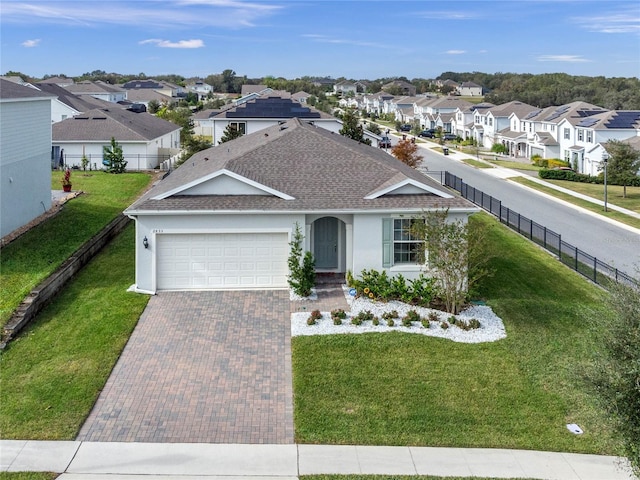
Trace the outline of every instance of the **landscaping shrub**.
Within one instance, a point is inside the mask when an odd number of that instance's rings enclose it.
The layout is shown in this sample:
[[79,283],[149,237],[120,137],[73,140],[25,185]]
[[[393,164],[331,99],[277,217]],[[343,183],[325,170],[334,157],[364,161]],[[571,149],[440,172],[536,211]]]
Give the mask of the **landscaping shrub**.
[[585,183],[595,183],[593,184],[603,183],[603,179],[600,177],[582,174],[569,170],[560,170],[546,169],[542,168],[538,173],[539,177],[545,179],[560,180],[564,180]]
[[421,319],[420,315],[414,310],[411,310],[403,317],[402,322],[405,327],[409,327],[412,326],[413,322],[419,322]]
[[565,167],[570,167],[570,166],[569,162],[561,160],[556,158],[552,158],[547,160],[547,168],[554,169],[552,168]]
[[385,271],[379,272],[375,270],[363,270],[360,275],[359,279],[354,278],[350,271],[346,275],[347,283],[350,287],[356,288],[358,295],[365,295],[372,299],[376,299],[382,301],[399,300],[405,303],[428,307],[437,296],[436,279],[427,277],[422,274],[415,279],[407,281],[401,274],[390,278]]
[[315,262],[312,253],[308,251],[303,254],[302,243],[304,239],[299,224],[296,223],[292,241],[289,244],[291,248],[288,260],[289,274],[288,283],[296,295],[303,297],[309,296],[313,287],[315,286]]

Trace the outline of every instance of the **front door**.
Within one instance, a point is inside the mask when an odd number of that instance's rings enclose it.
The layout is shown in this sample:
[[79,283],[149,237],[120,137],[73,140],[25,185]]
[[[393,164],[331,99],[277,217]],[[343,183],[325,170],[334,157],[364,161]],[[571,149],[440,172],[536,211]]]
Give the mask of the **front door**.
[[331,217],[324,217],[314,221],[314,253],[316,269],[334,269],[338,268],[338,245],[339,219]]

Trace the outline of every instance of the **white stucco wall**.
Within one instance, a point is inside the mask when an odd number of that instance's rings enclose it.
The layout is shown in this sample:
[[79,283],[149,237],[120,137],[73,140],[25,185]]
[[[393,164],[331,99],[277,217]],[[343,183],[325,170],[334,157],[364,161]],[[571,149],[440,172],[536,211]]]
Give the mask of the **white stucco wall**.
[[0,180],[0,236],[4,236],[46,212],[51,206],[51,98],[10,101],[2,101],[0,108]]

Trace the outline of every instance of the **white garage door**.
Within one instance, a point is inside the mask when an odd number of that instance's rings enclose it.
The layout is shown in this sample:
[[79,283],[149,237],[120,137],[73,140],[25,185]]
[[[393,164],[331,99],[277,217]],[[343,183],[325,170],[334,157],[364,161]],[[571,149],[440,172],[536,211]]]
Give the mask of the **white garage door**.
[[263,288],[283,288],[288,286],[287,281],[288,268],[287,259],[289,254],[288,237],[286,233],[219,233],[217,234],[163,234],[157,236],[157,289],[162,290],[248,289]]

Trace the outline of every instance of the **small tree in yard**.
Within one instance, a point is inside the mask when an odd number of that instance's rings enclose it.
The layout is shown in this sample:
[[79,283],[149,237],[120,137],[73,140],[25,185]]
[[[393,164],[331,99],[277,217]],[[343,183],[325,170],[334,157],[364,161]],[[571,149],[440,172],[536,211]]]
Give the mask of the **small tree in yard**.
[[631,184],[638,177],[638,173],[640,169],[640,152],[636,150],[629,144],[616,140],[609,140],[606,145],[606,149],[610,156],[607,167],[608,178],[612,184],[623,185],[623,198],[626,198],[626,187]]
[[412,235],[425,240],[425,249],[420,252],[422,256],[421,263],[427,263],[429,268],[434,270],[440,296],[448,313],[457,314],[466,302],[469,294],[481,279],[491,275],[492,271],[487,264],[493,255],[489,252],[488,233],[488,228],[485,223],[478,222],[471,216],[466,224],[460,220],[450,221],[448,217],[448,210],[438,210],[425,213],[419,218],[423,221],[412,222]]
[[626,453],[633,466],[635,473],[640,474],[640,285],[630,286],[614,282],[609,288],[609,295],[604,303],[611,314],[607,315],[600,312],[594,314],[593,322],[604,326],[603,351],[596,351],[589,377],[603,400],[604,405],[614,416],[617,422],[618,429],[625,441]]
[[116,141],[114,137],[112,137],[110,146],[103,147],[103,156],[107,163],[106,166],[108,172],[117,174],[125,172],[126,166],[128,162],[124,160],[124,157],[122,148]]
[[289,244],[291,249],[288,259],[289,274],[288,283],[296,295],[303,297],[309,296],[315,284],[315,263],[312,253],[308,251],[303,254],[302,243],[304,239],[299,225],[296,221],[295,229],[292,240]]
[[236,128],[230,124],[225,128],[225,129],[219,143],[224,143],[240,137],[244,134],[237,128]]
[[371,145],[371,140],[364,138],[364,131],[363,127],[359,124],[358,117],[355,112],[351,110],[346,110],[342,117],[343,125],[339,132],[340,135],[348,137],[361,143]]
[[417,153],[418,149],[418,145],[414,143],[410,140],[406,139],[400,141],[392,148],[391,153],[399,160],[411,167],[415,168],[420,162],[423,158]]

